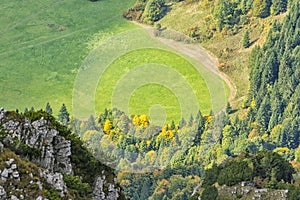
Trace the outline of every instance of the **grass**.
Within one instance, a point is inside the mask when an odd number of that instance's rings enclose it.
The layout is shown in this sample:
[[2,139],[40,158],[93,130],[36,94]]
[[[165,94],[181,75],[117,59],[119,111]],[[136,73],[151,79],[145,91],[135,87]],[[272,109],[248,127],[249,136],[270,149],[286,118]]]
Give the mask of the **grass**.
[[134,27],[133,25],[122,18],[121,13],[133,4],[134,0],[119,1],[115,0],[106,0],[97,2],[69,0],[69,1],[34,0],[24,1],[11,1],[5,0],[0,2],[0,11],[2,16],[0,19],[0,77],[1,81],[0,94],[0,105],[8,109],[14,109],[18,108],[22,110],[26,107],[44,108],[46,103],[49,102],[57,113],[62,103],[65,102],[69,110],[72,111],[72,99],[73,85],[78,69],[90,50],[87,45],[94,40],[96,34],[103,33],[117,33]]
[[[120,110],[125,103],[131,114],[149,113],[156,116],[161,111],[167,120],[176,119],[197,112],[199,108],[206,114],[223,97],[211,95],[221,93],[224,88],[222,83],[199,63],[178,53],[149,36],[146,30],[138,28],[121,17],[122,12],[134,4],[134,0],[119,1],[115,0],[105,0],[96,2],[72,0],[68,1],[32,0],[18,2],[5,0],[0,2],[0,11],[4,17],[0,18],[0,77],[1,81],[0,94],[0,105],[8,109],[18,109],[22,111],[26,107],[44,108],[49,101],[56,115],[64,102],[68,109],[75,117],[86,118],[91,114],[99,114],[103,109],[111,104],[112,94],[117,95],[115,100],[121,99]],[[114,89],[122,89],[120,81],[126,81],[124,77],[130,78],[131,71],[144,66],[149,63],[153,67],[160,67],[158,71],[154,70],[148,72],[158,72],[150,76],[146,75],[140,76],[139,81],[146,80],[145,77],[156,77],[155,85],[140,85],[129,92],[134,96],[127,95],[122,91],[113,93]],[[129,100],[122,101],[123,96]],[[173,76],[173,80],[168,79]],[[150,107],[153,102],[154,107]]]
[[[150,123],[153,124],[158,123],[164,124],[165,121],[169,123],[172,119],[177,122],[180,120],[181,112],[180,107],[180,103],[177,98],[175,94],[169,89],[160,85],[151,84],[153,85],[146,85],[139,88],[135,91],[130,99],[129,106],[129,112],[131,113],[142,114],[147,113],[151,120]],[[147,98],[143,98],[142,105],[140,98],[144,96]]]
[[[166,109],[168,121],[173,120],[179,121],[181,116],[181,107],[183,110],[185,119],[192,113],[195,115],[199,109],[204,113],[209,113],[211,107],[210,94],[204,80],[198,72],[196,68],[184,58],[172,52],[160,49],[146,48],[148,49],[141,49],[130,52],[120,57],[111,64],[102,75],[97,89],[96,104],[96,110],[102,110],[107,107],[116,107],[122,110],[131,110],[130,114],[148,114],[152,104],[162,104]],[[124,97],[130,94],[129,98]],[[132,99],[129,99],[132,93]]]
[[[147,31],[143,29],[134,29],[112,36],[103,42],[95,49],[90,54],[83,63],[78,73],[74,84],[73,103],[73,114],[78,118],[86,118],[92,113],[98,114],[105,108],[111,108],[115,107],[129,114],[149,114],[149,111],[157,116],[158,109],[166,114],[169,121],[173,116],[175,121],[182,116],[189,117],[191,113],[196,114],[200,107],[202,112],[207,114],[212,107],[218,111],[225,106],[225,91],[223,83],[218,76],[206,68],[200,63],[186,56],[179,54],[169,47],[150,37]],[[158,95],[152,96],[162,90],[149,92],[141,86],[150,85],[153,83],[163,86],[173,92],[176,98],[170,98],[170,94],[166,95],[163,91]],[[170,105],[174,105],[176,101],[180,101],[180,108],[174,109],[163,110],[164,105],[157,109],[151,109],[150,105],[145,104],[149,97],[154,104],[167,105],[163,102],[169,101]],[[139,95],[131,100],[130,97],[135,95],[136,89]]]
[[166,14],[158,23],[160,23],[163,27],[166,26],[182,33],[187,34],[189,33],[188,29],[194,27],[200,27],[207,23],[206,18],[206,17],[209,13],[209,10],[205,8],[205,6],[201,5],[204,3],[194,2],[196,3],[181,1],[183,2],[176,3],[172,5],[172,7],[171,11]]

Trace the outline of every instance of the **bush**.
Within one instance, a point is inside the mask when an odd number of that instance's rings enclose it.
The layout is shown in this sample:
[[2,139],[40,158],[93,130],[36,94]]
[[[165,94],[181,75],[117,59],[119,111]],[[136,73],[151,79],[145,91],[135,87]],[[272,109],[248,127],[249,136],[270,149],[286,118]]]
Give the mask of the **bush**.
[[218,191],[216,187],[214,186],[209,186],[202,192],[201,197],[201,199],[208,200],[213,200],[217,199],[218,195]]
[[242,181],[248,181],[252,180],[252,176],[253,172],[251,168],[249,168],[248,163],[244,161],[232,161],[234,162],[229,162],[220,172],[219,176],[218,177],[218,183],[221,185],[226,184],[224,185],[231,186],[232,186]]
[[91,197],[92,191],[92,190],[89,184],[85,183],[82,183],[81,179],[77,176],[74,176],[65,174],[64,176],[64,180],[67,186],[77,197],[78,200],[78,197],[82,197],[86,198],[87,197]]
[[154,22],[159,20],[163,15],[166,9],[164,0],[149,0],[146,5],[143,15],[143,21],[146,23],[152,24]]

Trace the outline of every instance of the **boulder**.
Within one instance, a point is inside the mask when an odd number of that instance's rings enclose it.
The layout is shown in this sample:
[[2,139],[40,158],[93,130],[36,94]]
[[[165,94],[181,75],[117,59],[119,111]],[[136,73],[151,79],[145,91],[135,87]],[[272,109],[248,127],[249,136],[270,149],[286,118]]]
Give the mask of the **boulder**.
[[7,195],[5,190],[3,186],[0,185],[0,199],[6,199]]
[[12,170],[16,170],[17,169],[17,165],[16,164],[12,164],[11,167]]
[[12,173],[13,178],[19,178],[20,176],[18,171],[16,171]]
[[4,152],[3,151],[4,146],[1,142],[0,140],[0,153]]
[[5,168],[2,172],[1,175],[2,177],[7,178],[8,178],[9,174],[9,170]]

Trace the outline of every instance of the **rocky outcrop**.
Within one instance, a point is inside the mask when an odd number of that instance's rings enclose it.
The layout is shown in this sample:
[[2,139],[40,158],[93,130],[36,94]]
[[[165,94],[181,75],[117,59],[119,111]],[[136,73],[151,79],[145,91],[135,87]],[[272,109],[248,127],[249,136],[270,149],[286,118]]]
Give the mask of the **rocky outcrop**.
[[233,186],[228,186],[224,185],[219,187],[218,189],[219,197],[226,199],[254,199],[252,200],[258,199],[256,200],[263,199],[279,199],[283,200],[287,199],[287,196],[288,190],[279,190],[263,188],[261,189],[256,188],[254,183],[250,182],[242,182],[237,185]]
[[[72,199],[75,193],[67,188],[77,187],[76,177],[88,182],[93,192],[93,199],[97,200],[103,199],[107,200],[126,199],[120,188],[114,175],[110,169],[99,164],[105,170],[97,172],[94,177],[89,176],[89,179],[83,178],[79,172],[83,172],[84,176],[87,172],[83,166],[95,166],[94,164],[90,165],[81,165],[80,160],[77,154],[72,155],[72,147],[74,139],[67,140],[64,136],[66,136],[64,129],[57,125],[53,117],[49,119],[47,115],[40,115],[46,117],[30,117],[32,120],[15,112],[9,112],[0,108],[0,152],[6,152],[11,151],[26,157],[27,161],[21,161],[22,157],[15,156],[14,159],[0,154],[1,159],[5,158],[5,168],[0,162],[0,200],[5,199],[38,199],[42,200],[47,199],[45,191],[49,191],[49,184],[56,192],[54,193],[63,199]],[[76,145],[73,150],[78,149],[74,152],[82,152],[80,149],[84,147]],[[34,190],[35,196],[27,196],[28,191]],[[28,163],[26,170],[18,165],[18,163],[22,165]],[[86,149],[82,155],[91,156]],[[90,199],[91,191],[90,192],[85,199]],[[33,170],[30,164],[34,163],[35,168]],[[78,171],[78,165],[71,165],[77,163],[81,167]],[[75,157],[76,162],[70,162]],[[12,184],[15,187],[7,187]],[[76,176],[73,174],[76,170]],[[79,183],[84,186],[85,183]],[[99,169],[97,167],[91,169]],[[67,184],[74,184],[71,186]],[[63,178],[68,177],[68,179]]]
[[26,118],[22,121],[15,120],[10,118],[5,110],[1,108],[0,113],[0,121],[4,129],[8,134],[6,139],[6,143],[15,138],[32,148],[38,149],[42,155],[40,157],[31,159],[33,162],[46,169],[51,172],[58,172],[66,174],[73,174],[70,158],[71,152],[71,143],[63,137],[59,136],[59,132],[52,128],[48,121],[42,117],[41,119],[36,120],[32,122]]
[[62,174],[57,172],[53,173],[54,172],[50,172],[47,170],[43,170],[45,171],[40,171],[40,177],[42,177],[46,179],[47,183],[51,184],[54,188],[55,189],[58,191],[60,196],[63,197],[64,197],[67,192],[67,187],[63,179],[63,175]]
[[1,182],[4,183],[9,179],[13,179],[17,181],[20,181],[20,176],[18,170],[17,172],[17,168],[16,164],[13,164],[14,160],[15,159],[11,159],[5,162],[6,163],[8,167],[1,170],[0,168],[1,180]]
[[[106,183],[106,177],[104,174],[104,172],[102,172],[102,176],[98,176],[96,180],[95,185],[93,192],[94,196],[94,200],[117,200],[120,196],[120,192],[121,192],[119,187],[115,187],[115,185],[111,183],[108,183],[108,191],[106,194],[104,191],[104,186]],[[116,184],[116,179],[115,182]]]

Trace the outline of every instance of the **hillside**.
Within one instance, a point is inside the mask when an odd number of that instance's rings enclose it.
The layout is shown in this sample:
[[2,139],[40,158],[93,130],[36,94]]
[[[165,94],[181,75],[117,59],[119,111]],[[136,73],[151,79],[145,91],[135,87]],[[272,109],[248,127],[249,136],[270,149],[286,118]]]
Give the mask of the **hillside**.
[[[124,1],[119,5],[117,1],[76,2],[72,1],[63,3],[55,22],[46,25],[53,31],[53,35],[44,30],[33,35],[26,33],[32,29],[20,23],[6,28],[3,33],[12,33],[0,42],[9,51],[1,53],[8,68],[0,68],[9,80],[3,90],[4,103],[28,106],[41,96],[40,102],[49,98],[45,111],[23,110],[25,112],[0,110],[0,199],[111,199],[156,200],[277,199],[300,200],[300,39],[300,2],[296,0],[150,0]],[[57,68],[45,67],[55,72],[49,76],[43,73],[35,75],[38,79],[27,88],[28,80],[24,72],[25,82],[13,79],[10,73],[13,63],[23,63],[14,70],[30,65],[34,71],[46,61],[52,61],[63,64]],[[43,54],[28,54],[26,43],[34,42],[32,50],[43,44],[50,50]],[[82,13],[77,16],[75,10],[71,16],[65,16],[70,2]],[[55,119],[51,105],[57,108],[58,103],[63,105]],[[37,12],[38,17],[32,16],[37,23],[41,19],[44,25],[46,17]],[[18,93],[10,89],[11,83],[21,87]],[[20,33],[20,41],[9,46],[9,40],[14,41]],[[111,23],[104,25],[100,19],[111,18]],[[69,99],[71,85],[74,81],[73,98]],[[17,6],[14,2],[6,2],[7,8]],[[54,3],[49,9],[48,15],[56,8]],[[87,11],[91,12],[87,18],[81,19]],[[99,18],[93,18],[103,8]],[[21,77],[24,71],[18,71],[17,77]],[[46,35],[54,38],[44,41]],[[72,101],[71,117],[68,111]],[[41,82],[45,75],[48,83]],[[68,26],[57,26],[65,22]],[[138,21],[131,23],[125,19]],[[26,92],[27,98],[21,99]],[[89,28],[90,23],[97,24]],[[61,101],[67,99],[66,105]],[[47,59],[40,55],[48,55]]]
[[[178,31],[187,35],[199,42],[202,46],[213,53],[219,60],[219,68],[222,72],[226,73],[237,87],[235,98],[230,101],[235,106],[240,107],[247,95],[249,83],[248,75],[250,72],[248,68],[249,57],[252,49],[255,45],[262,45],[266,39],[268,32],[276,20],[282,21],[286,13],[287,5],[286,1],[282,1],[281,5],[274,6],[277,1],[271,7],[275,10],[266,17],[261,17],[252,13],[257,9],[253,7],[253,1],[209,1],[205,0],[191,1],[167,1],[161,10],[161,14],[159,18],[153,20],[151,23],[168,29]],[[243,48],[242,41],[246,30],[248,30],[250,43],[249,47]],[[144,14],[139,14],[136,20],[143,21]],[[143,5],[138,2],[136,10],[141,9],[138,5]],[[167,10],[165,12],[163,8]]]
[[0,113],[0,123],[1,127],[0,142],[1,151],[0,156],[0,170],[1,174],[0,189],[0,199],[105,199],[125,199],[123,192],[116,180],[113,170],[97,161],[83,145],[81,141],[74,135],[66,127],[55,121],[53,117],[47,113],[42,111],[23,114],[19,114],[13,111],[7,111],[1,108]]

